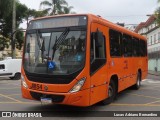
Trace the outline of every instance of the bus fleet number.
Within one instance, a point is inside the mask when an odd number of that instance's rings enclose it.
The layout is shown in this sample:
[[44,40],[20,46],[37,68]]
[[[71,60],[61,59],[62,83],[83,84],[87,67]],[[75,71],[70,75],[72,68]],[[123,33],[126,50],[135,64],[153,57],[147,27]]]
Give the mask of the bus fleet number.
[[42,84],[38,84],[32,83],[31,89],[40,90],[42,90]]

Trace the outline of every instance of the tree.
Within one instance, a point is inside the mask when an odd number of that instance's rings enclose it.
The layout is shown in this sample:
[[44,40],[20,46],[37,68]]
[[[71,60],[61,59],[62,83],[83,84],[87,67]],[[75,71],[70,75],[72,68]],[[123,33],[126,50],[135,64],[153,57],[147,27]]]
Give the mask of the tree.
[[9,48],[9,46],[7,42],[9,42],[9,39],[5,38],[4,36],[0,35],[0,51],[4,50],[4,48]]
[[5,20],[9,13],[10,15],[11,12],[12,0],[0,0],[0,51],[3,50],[5,49],[3,48],[7,48],[10,46],[8,45],[9,39],[5,36],[7,36],[7,32],[6,34],[5,30],[7,27]]
[[[0,0],[0,34],[1,38],[0,40],[0,44],[3,44],[0,50],[2,50],[6,47],[8,46],[5,44],[9,44],[9,42],[10,40],[11,42],[12,26],[12,12],[13,4],[12,6],[13,0]],[[21,2],[16,1],[16,27],[17,25],[16,29],[19,29],[19,25],[24,21],[22,20],[29,20],[26,18],[33,16],[33,17],[38,16],[42,16],[44,12],[42,13],[37,11],[33,9],[32,10],[30,9],[25,5],[20,3]],[[23,44],[24,36],[23,37],[23,32],[19,31],[17,32],[16,33],[16,39],[15,43],[17,48],[20,49],[21,49],[21,48]],[[8,39],[9,41],[7,41]]]
[[18,31],[16,34],[16,36],[15,47],[20,50],[21,50],[22,47],[24,42],[23,43],[24,35],[22,31]]
[[68,3],[64,0],[53,0],[49,1],[45,0],[40,3],[40,7],[41,7],[43,6],[48,8],[44,9],[44,10],[48,12],[48,15],[63,14],[67,14],[71,12],[71,8],[72,9],[74,8],[72,6],[68,6]]
[[[9,12],[11,12],[12,4],[12,0],[0,0],[0,17],[1,21],[4,17],[6,17]],[[7,13],[7,14],[6,15],[6,13]]]
[[[160,26],[160,7],[159,7],[155,10],[155,14],[156,20],[159,26]],[[160,3],[160,0],[158,0],[158,3]]]
[[71,12],[71,9],[73,9],[73,6],[71,6],[67,7],[69,6],[63,8],[64,13],[63,11],[64,14],[74,13],[76,12]]
[[[10,42],[11,41],[12,29],[12,12],[9,12],[9,14],[4,18],[3,19],[4,23],[3,21],[1,32],[4,37],[9,38],[10,38]],[[26,15],[26,11],[29,9],[26,7],[27,6],[18,2],[16,2],[16,29],[18,29],[20,24],[25,17]],[[20,43],[23,43],[24,37],[21,36],[21,37],[18,35],[16,35],[16,38],[17,40],[15,44],[17,44],[20,46],[17,48],[21,49],[22,45],[21,47],[22,44]],[[22,33],[21,33],[22,35],[24,34]],[[10,10],[12,11],[12,9]],[[12,1],[13,3],[13,0]]]
[[40,17],[46,16],[48,13],[49,12],[45,10],[41,11],[37,11],[34,9],[28,9],[26,13],[26,15],[25,19],[27,22],[28,25],[29,19]]

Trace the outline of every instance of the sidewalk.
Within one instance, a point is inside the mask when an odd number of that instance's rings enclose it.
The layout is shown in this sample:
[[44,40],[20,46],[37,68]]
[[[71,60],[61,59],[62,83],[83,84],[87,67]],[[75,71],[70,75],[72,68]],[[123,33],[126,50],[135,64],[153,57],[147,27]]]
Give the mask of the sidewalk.
[[148,74],[149,74],[157,76],[160,76],[160,71],[156,72],[154,71],[150,71],[149,69]]

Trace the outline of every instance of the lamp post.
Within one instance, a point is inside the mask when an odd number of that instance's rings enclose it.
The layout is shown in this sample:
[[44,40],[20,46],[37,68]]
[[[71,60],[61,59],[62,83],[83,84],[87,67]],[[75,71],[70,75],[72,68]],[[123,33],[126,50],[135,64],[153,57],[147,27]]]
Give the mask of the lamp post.
[[15,46],[14,48],[15,44],[15,34],[13,34],[15,30],[16,30],[16,2],[17,1],[13,0],[13,5],[12,18],[12,32],[13,36],[12,37],[12,42],[11,43],[13,44],[11,44],[12,58],[15,58],[16,56],[16,52],[15,54],[16,50],[15,52]]

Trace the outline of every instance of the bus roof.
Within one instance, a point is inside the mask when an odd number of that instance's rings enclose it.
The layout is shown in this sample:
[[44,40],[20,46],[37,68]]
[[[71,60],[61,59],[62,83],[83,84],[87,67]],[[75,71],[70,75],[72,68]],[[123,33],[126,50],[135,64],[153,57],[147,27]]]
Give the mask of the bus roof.
[[100,16],[92,15],[94,14],[89,14],[89,16],[91,16],[93,22],[96,21],[94,22],[98,22],[114,30],[127,34],[140,39],[146,40],[147,39],[143,36],[139,34],[129,30],[121,26],[111,22],[105,19]]
[[97,22],[102,24],[110,28],[123,33],[127,34],[140,39],[146,40],[147,39],[143,36],[139,34],[129,30],[121,26],[111,22],[105,19],[100,16],[98,16],[91,14],[65,14],[61,15],[49,16],[41,17],[31,20],[33,21],[43,19],[52,18],[56,17],[71,16],[79,16],[84,15],[89,17],[91,23],[92,22]]

